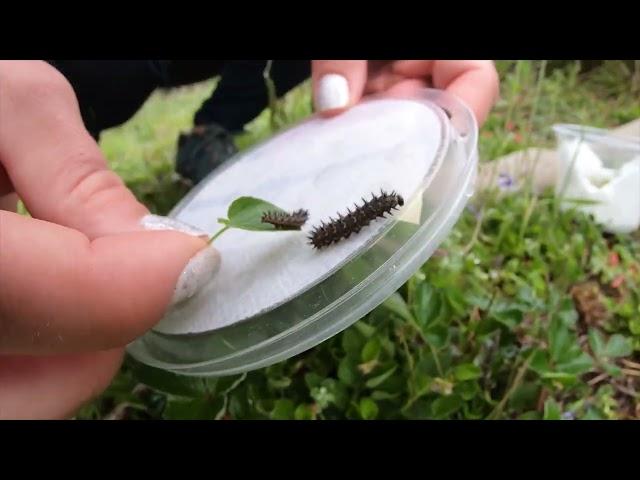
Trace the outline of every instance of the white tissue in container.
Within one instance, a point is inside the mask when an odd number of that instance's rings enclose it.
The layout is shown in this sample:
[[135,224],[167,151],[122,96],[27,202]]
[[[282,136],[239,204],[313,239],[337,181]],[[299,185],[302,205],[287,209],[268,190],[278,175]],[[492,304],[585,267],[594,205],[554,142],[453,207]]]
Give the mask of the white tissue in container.
[[[640,139],[615,137],[603,130],[575,125],[555,125],[554,130],[558,139],[558,159],[560,163],[556,183],[556,194],[569,201],[562,202],[562,208],[574,208],[593,215],[595,219],[605,230],[615,233],[628,233],[640,228]],[[579,204],[574,200],[585,200],[595,203]]]

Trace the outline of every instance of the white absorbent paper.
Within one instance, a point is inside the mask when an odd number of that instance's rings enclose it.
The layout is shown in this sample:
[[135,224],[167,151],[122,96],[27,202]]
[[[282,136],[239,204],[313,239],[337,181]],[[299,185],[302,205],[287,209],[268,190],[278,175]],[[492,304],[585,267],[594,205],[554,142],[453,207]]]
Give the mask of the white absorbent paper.
[[395,99],[387,99],[362,104],[332,119],[315,118],[246,153],[223,171],[206,180],[203,186],[177,214],[176,218],[213,234],[222,226],[216,220],[221,217],[226,218],[228,206],[239,196],[253,196],[270,202],[288,211],[307,209],[310,217],[302,231],[282,232],[251,232],[232,229],[226,232],[214,242],[222,257],[221,269],[198,294],[169,312],[154,330],[168,334],[187,334],[213,330],[250,318],[285,302],[303,291],[340,266],[387,223],[408,212],[397,212],[385,221],[380,219],[348,239],[318,252],[309,245],[307,237],[313,226],[358,203],[383,189],[389,192],[394,190],[408,200],[421,189],[441,143],[442,127],[439,118],[431,108],[418,102]]

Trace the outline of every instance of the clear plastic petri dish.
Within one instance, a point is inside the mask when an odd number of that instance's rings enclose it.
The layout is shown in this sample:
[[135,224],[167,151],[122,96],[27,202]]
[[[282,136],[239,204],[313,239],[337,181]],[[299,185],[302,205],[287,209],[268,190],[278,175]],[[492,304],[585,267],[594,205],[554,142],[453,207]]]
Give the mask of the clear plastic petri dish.
[[[137,364],[187,376],[212,377],[233,375],[265,367],[302,353],[342,331],[381,304],[410,278],[429,258],[452,229],[472,194],[477,172],[477,123],[471,110],[454,96],[438,90],[425,89],[408,96],[380,96],[368,99],[339,116],[328,119],[312,117],[232,159],[212,173],[175,207],[169,215],[212,233],[218,229],[217,218],[225,216],[227,206],[238,196],[256,196],[286,209],[306,208],[311,214],[302,232],[227,232],[214,243],[222,255],[222,267],[208,285],[182,305],[173,309],[156,327],[128,346],[128,354]],[[365,201],[382,190],[400,194],[404,201],[398,209],[334,245],[318,250],[311,247],[306,239],[316,224]]]
[[[640,153],[640,137],[615,134],[607,130],[588,126],[573,124],[554,124],[553,128],[558,144],[559,151],[563,154],[569,153],[568,159],[562,158],[564,162],[569,163],[575,153],[575,149],[580,145],[587,145],[601,160],[605,167],[617,169],[636,158]],[[568,146],[574,147],[572,151]]]

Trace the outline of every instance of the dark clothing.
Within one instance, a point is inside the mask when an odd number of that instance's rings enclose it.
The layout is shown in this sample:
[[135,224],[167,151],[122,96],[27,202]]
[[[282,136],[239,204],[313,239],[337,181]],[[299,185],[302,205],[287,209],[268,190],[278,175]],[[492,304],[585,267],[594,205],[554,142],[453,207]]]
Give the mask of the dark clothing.
[[[108,60],[102,61],[54,60],[50,61],[69,81],[76,93],[86,128],[97,139],[102,131],[125,123],[138,111],[153,92],[159,88],[173,88],[206,80],[221,75],[221,80],[213,94],[195,114],[194,125],[217,124],[232,133],[238,133],[268,106],[268,97],[263,75],[267,61],[210,60],[204,61],[161,60]],[[271,75],[279,98],[307,79],[311,72],[311,61],[273,61]]]
[[[237,133],[242,131],[245,125],[257,117],[268,105],[268,95],[263,75],[266,65],[266,61],[231,61],[222,68],[220,82],[210,98],[204,103],[195,116],[194,123],[199,126],[214,123],[222,126],[232,133]],[[281,97],[309,78],[311,74],[311,61],[274,61],[271,68],[270,75],[276,88],[277,97]]]

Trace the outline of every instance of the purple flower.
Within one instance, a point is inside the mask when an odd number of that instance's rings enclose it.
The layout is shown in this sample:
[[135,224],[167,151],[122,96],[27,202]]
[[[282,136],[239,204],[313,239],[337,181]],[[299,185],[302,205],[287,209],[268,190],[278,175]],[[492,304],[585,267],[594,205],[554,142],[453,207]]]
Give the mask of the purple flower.
[[497,184],[500,189],[504,191],[510,191],[515,189],[515,183],[513,177],[505,173],[500,173],[498,179]]
[[567,411],[562,414],[562,419],[565,420],[575,420],[575,416],[573,412],[569,411]]

